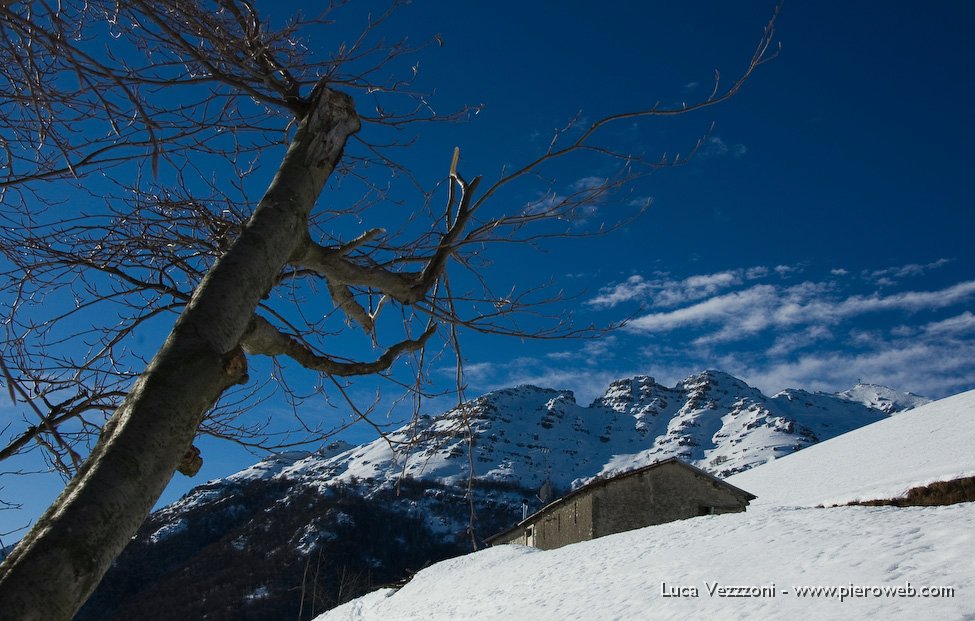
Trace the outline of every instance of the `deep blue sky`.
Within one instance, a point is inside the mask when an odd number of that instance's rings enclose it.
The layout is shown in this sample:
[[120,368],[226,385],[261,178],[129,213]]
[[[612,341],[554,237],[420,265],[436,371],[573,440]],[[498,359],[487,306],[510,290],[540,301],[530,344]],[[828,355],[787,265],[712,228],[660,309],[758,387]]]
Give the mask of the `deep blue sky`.
[[[499,386],[528,382],[576,391],[580,401],[590,401],[611,379],[642,372],[668,384],[707,367],[725,370],[770,393],[788,387],[836,391],[861,379],[938,398],[975,387],[975,258],[971,238],[975,225],[971,195],[973,74],[975,10],[968,2],[904,3],[838,2],[786,3],[776,26],[783,50],[729,103],[675,120],[652,120],[634,128],[625,123],[604,134],[608,143],[654,155],[684,151],[714,123],[706,145],[687,167],[661,171],[632,189],[634,198],[652,197],[654,206],[640,219],[609,237],[551,242],[543,252],[496,248],[489,276],[501,291],[551,279],[578,296],[572,303],[579,324],[634,318],[628,327],[595,341],[535,342],[467,335],[465,345],[469,397]],[[492,178],[502,166],[527,161],[577,112],[586,120],[659,102],[691,101],[707,96],[715,68],[728,81],[745,65],[775,5],[771,2],[603,2],[417,2],[401,10],[387,26],[391,38],[404,34],[418,42],[440,33],[445,45],[430,47],[419,56],[419,86],[433,92],[429,102],[445,112],[464,104],[483,104],[483,111],[466,124],[421,128],[419,145],[405,159],[425,184],[443,177],[454,145],[462,148],[462,172]],[[257,459],[233,447],[205,441],[203,470],[193,481],[178,475],[164,499],[170,502],[195,484],[234,472]],[[23,512],[0,512],[0,532],[33,518],[56,493],[57,480],[47,486],[15,477],[5,482],[6,493],[27,503]],[[569,164],[556,171],[555,190],[610,171]],[[591,217],[612,221],[623,206],[607,200]],[[448,386],[451,371],[446,360],[438,376]],[[360,428],[347,436],[361,442],[369,433]],[[511,201],[538,199],[528,191]],[[429,407],[449,407],[447,398]]]
[[[587,400],[612,377],[643,371],[669,383],[706,366],[725,369],[770,392],[789,387],[839,391],[860,379],[938,397],[975,386],[975,367],[972,363],[973,217],[969,187],[973,45],[970,38],[975,10],[965,3],[939,3],[924,7],[900,3],[787,3],[776,26],[783,50],[730,103],[679,120],[646,122],[646,151],[679,149],[714,122],[708,145],[690,166],[657,174],[640,190],[655,200],[646,216],[616,236],[558,244],[529,261],[513,252],[518,277],[554,278],[584,293],[577,310],[580,320],[638,317],[630,326],[601,343],[540,345],[491,341],[469,351],[469,380],[474,391],[522,380],[575,389]],[[474,164],[512,161],[576,110],[589,118],[654,102],[691,100],[706,93],[716,67],[727,81],[744,62],[773,7],[772,3],[602,3],[492,3],[490,7],[443,5],[428,14],[420,4],[413,12],[428,30],[445,33],[444,53],[426,63],[424,71],[464,77],[440,83],[447,100],[484,102],[485,110],[471,125],[450,130]],[[567,169],[564,184],[606,171]],[[605,204],[599,214],[611,220],[614,204]],[[458,19],[471,27],[458,31]]]

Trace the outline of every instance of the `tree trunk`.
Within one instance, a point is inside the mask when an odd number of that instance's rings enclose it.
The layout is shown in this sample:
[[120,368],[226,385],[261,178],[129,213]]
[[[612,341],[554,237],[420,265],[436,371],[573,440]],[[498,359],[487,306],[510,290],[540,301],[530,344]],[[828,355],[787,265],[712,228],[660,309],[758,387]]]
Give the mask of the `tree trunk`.
[[307,217],[340,157],[348,137],[360,128],[351,97],[320,86],[313,93],[309,109],[267,192],[237,240],[205,276],[166,341],[103,430],[101,438],[83,468],[0,567],[0,618],[24,621],[69,621],[89,596],[111,564],[138,529],[161,494],[192,441],[203,416],[227,388],[246,379],[246,359],[239,345],[259,302],[307,234]]

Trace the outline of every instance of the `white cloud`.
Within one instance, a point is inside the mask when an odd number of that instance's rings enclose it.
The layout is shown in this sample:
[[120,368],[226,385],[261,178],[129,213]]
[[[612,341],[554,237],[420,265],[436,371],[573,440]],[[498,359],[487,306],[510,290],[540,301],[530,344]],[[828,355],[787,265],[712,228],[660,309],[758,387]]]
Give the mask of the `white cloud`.
[[739,143],[730,145],[718,136],[709,136],[701,147],[699,152],[699,156],[705,158],[721,157],[729,154],[733,157],[738,158],[742,157],[747,154],[747,146]]
[[834,336],[831,330],[824,326],[811,326],[801,331],[778,336],[773,344],[765,353],[770,356],[783,356],[825,340],[831,340]]
[[706,141],[701,151],[702,156],[716,157],[726,154],[730,149],[723,139],[717,136],[709,136]]
[[602,288],[598,296],[586,302],[589,305],[604,308],[612,307],[620,303],[632,300],[646,300],[656,307],[671,307],[708,297],[728,288],[742,284],[744,280],[752,280],[764,277],[769,273],[769,268],[759,266],[746,269],[729,270],[708,274],[693,275],[681,280],[667,278],[665,274],[651,281],[639,275],[630,276],[625,282],[615,284]]
[[[490,369],[490,374],[468,374],[468,383],[472,395],[522,384],[530,384],[546,388],[572,390],[580,404],[587,405],[595,398],[602,395],[613,380],[629,376],[640,374],[639,370],[615,368],[604,366],[595,367],[584,364],[571,364],[566,360],[556,359],[554,363],[541,359],[522,357],[502,363],[477,363],[479,369]],[[573,357],[577,363],[585,355],[581,352],[576,352]]]
[[589,305],[601,308],[610,308],[624,302],[644,297],[652,288],[650,284],[641,275],[632,275],[624,282],[608,287],[602,289],[600,295],[586,302]]
[[965,311],[964,313],[941,321],[926,324],[922,329],[926,334],[933,335],[962,335],[975,333],[975,314],[969,311]]
[[748,280],[752,280],[764,277],[768,275],[769,271],[767,267],[763,266],[754,266],[756,267],[747,268],[745,271],[745,278]]
[[[477,363],[465,363],[463,367],[464,374],[467,380],[475,382],[479,382],[493,375],[496,370],[496,365],[489,362],[479,362]],[[455,369],[452,367],[444,371],[452,375],[455,373]]]
[[866,351],[845,351],[837,350],[814,352],[794,358],[743,362],[739,356],[728,356],[720,360],[720,367],[768,393],[791,387],[833,392],[849,388],[857,379],[937,398],[975,387],[975,340],[960,341],[950,340],[919,340],[912,338],[902,338],[891,341],[875,341],[872,348]]
[[941,308],[953,305],[966,299],[975,293],[975,281],[966,281],[938,291],[911,291],[885,296],[875,294],[871,296],[854,296],[842,302],[837,307],[842,316],[851,316],[864,313],[885,310],[897,310],[916,311]]
[[815,341],[815,347],[782,348],[781,352],[736,353],[714,356],[695,351],[691,348],[673,349],[652,347],[643,352],[643,357],[627,366],[602,365],[596,368],[585,365],[562,364],[524,358],[492,366],[494,372],[489,381],[482,384],[471,382],[473,389],[479,392],[522,383],[575,391],[579,403],[586,404],[603,393],[612,380],[639,374],[649,374],[665,385],[672,385],[677,381],[707,368],[717,368],[732,374],[770,395],[786,388],[801,388],[812,391],[836,392],[850,388],[858,379],[936,398],[975,388],[975,339],[956,338],[958,333],[922,332],[914,336],[883,339],[876,332],[859,331],[853,336],[859,341],[858,348],[850,349],[838,344],[828,347],[832,334],[811,329],[802,332],[797,339]]
[[872,285],[884,278],[893,281],[944,265],[944,259],[926,264],[910,264],[867,273],[840,268],[827,269],[819,280],[796,281],[795,273],[808,271],[806,265],[758,266],[674,278],[666,273],[636,274],[602,289],[588,304],[601,310],[639,301],[648,308],[624,327],[622,333],[653,335],[651,339],[624,338],[617,332],[615,341],[596,341],[534,361],[510,361],[492,370],[493,387],[526,381],[546,386],[574,389],[586,396],[580,402],[600,393],[610,380],[639,373],[653,375],[666,385],[706,368],[721,368],[770,393],[789,387],[832,392],[848,388],[859,379],[939,398],[975,386],[975,279],[936,289],[913,288],[862,290],[867,274]]
[[627,329],[633,332],[658,333],[685,327],[717,325],[717,330],[697,340],[699,344],[725,342],[742,339],[768,329],[791,327],[806,324],[832,325],[855,316],[882,311],[904,311],[911,312],[948,307],[971,297],[975,290],[975,281],[966,281],[939,291],[910,291],[884,296],[877,294],[867,296],[857,295],[835,300],[828,284],[808,282],[788,287],[760,284],[743,290],[717,296],[673,311],[648,313],[627,323]]
[[604,177],[588,176],[577,180],[570,185],[570,189],[574,192],[580,192],[597,189],[606,186],[608,180]]
[[563,216],[576,219],[581,223],[585,223],[585,217],[595,214],[598,210],[598,206],[605,201],[607,195],[614,187],[614,183],[605,177],[593,176],[586,176],[578,179],[569,184],[560,192],[553,188],[544,194],[539,194],[537,198],[525,204],[521,211],[525,214],[539,214],[551,211],[558,211]]
[[914,263],[866,272],[863,274],[866,279],[871,280],[882,286],[890,286],[896,283],[897,279],[922,275],[927,272],[942,267],[952,261],[949,259],[941,258],[937,260],[926,264],[918,264]]
[[[682,364],[721,368],[770,393],[789,387],[832,392],[848,388],[859,379],[937,398],[975,387],[975,314],[969,309],[944,319],[913,326],[900,323],[891,328],[852,326],[844,332],[833,329],[842,322],[870,313],[893,311],[909,313],[947,308],[968,301],[975,292],[975,281],[967,281],[936,291],[909,291],[891,295],[839,296],[835,290],[815,282],[787,288],[762,285],[711,299],[677,311],[649,315],[636,320],[633,325],[664,332],[672,325],[716,324],[716,328],[694,341],[695,347],[686,348]],[[771,346],[762,351],[728,344],[767,328],[775,336]],[[724,343],[722,350],[712,348]]]
[[736,324],[742,329],[752,333],[772,324],[772,314],[777,306],[785,306],[780,299],[780,291],[775,286],[762,284],[743,290],[721,295],[672,311],[650,313],[632,320],[625,329],[635,332],[662,332],[675,329],[709,323]]
[[546,212],[564,205],[568,199],[566,196],[552,192],[541,196],[537,199],[526,204],[522,210],[524,214],[538,214]]
[[892,336],[899,337],[911,336],[916,335],[918,331],[915,327],[911,326],[903,325],[899,325],[891,328],[890,332]]
[[[717,368],[733,374],[770,395],[787,387],[834,392],[850,388],[858,379],[937,398],[975,387],[975,314],[967,311],[947,319],[928,323],[916,329],[895,334],[889,331],[856,329],[845,332],[834,331],[822,326],[807,326],[798,332],[780,335],[769,350],[726,351],[719,354],[692,347],[671,345],[660,339],[629,353],[625,365],[606,363],[610,356],[628,344],[625,339],[590,341],[577,349],[550,355],[548,359],[518,358],[499,363],[468,364],[468,379],[473,393],[526,383],[552,388],[574,390],[579,403],[586,404],[603,392],[612,380],[647,373],[666,386],[706,368]],[[602,342],[606,343],[605,352],[598,351]],[[599,365],[587,364],[592,359],[600,361]]]
[[654,200],[652,196],[645,196],[632,199],[627,204],[627,206],[645,209],[649,208],[653,201]]
[[735,270],[703,275],[697,275],[689,277],[681,281],[668,281],[663,284],[653,297],[653,305],[665,307],[674,306],[691,301],[707,297],[719,291],[738,284],[742,283],[742,275],[741,270]]
[[555,361],[574,362],[583,362],[589,365],[604,364],[615,356],[617,345],[617,337],[611,334],[607,334],[594,339],[584,341],[579,349],[554,352],[545,354],[545,358]]
[[596,364],[604,362],[609,358],[613,357],[615,348],[617,345],[617,338],[612,335],[608,335],[596,339],[585,342],[581,349],[582,353],[585,357],[588,364]]

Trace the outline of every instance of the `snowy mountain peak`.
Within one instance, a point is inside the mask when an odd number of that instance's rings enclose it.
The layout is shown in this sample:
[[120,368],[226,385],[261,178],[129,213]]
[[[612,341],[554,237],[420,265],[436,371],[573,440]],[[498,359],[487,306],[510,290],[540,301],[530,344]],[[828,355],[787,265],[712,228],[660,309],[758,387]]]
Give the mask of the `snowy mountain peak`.
[[515,387],[496,390],[485,394],[437,416],[439,420],[468,416],[475,412],[482,417],[511,408],[519,409],[524,407],[528,404],[536,405],[540,402],[546,403],[548,408],[553,408],[576,405],[574,393],[570,390],[558,390],[525,384]]
[[716,370],[706,370],[698,374],[693,375],[678,383],[678,386],[684,385],[688,386],[697,385],[714,385],[725,384],[737,386],[745,386],[746,384],[739,379],[727,373]]
[[655,393],[664,388],[656,383],[654,378],[649,376],[635,376],[635,377],[616,380],[611,383],[602,397],[596,398],[590,406],[591,408],[604,407],[620,412],[628,411],[630,404],[652,400]]
[[853,388],[836,394],[840,397],[863,404],[890,414],[914,408],[929,403],[930,399],[908,392],[899,392],[885,386],[867,383],[857,383]]

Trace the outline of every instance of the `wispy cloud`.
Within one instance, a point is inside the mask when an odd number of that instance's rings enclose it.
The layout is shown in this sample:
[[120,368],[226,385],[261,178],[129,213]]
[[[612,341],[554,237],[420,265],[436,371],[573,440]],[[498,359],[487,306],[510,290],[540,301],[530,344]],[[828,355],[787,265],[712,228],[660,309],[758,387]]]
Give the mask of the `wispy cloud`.
[[622,282],[601,289],[600,294],[585,303],[589,305],[601,308],[610,308],[622,303],[643,298],[653,289],[652,285],[639,275],[632,275]]
[[590,340],[585,341],[582,346],[569,350],[548,353],[544,356],[549,360],[562,361],[583,362],[588,365],[605,364],[614,357],[618,344],[616,335],[609,334]]
[[795,332],[777,336],[772,346],[766,350],[766,354],[770,356],[784,356],[823,341],[832,339],[834,335],[830,329],[824,326],[810,326],[802,330]]
[[588,305],[600,308],[610,308],[622,303],[634,300],[642,300],[655,307],[670,307],[705,298],[733,286],[741,284],[747,280],[753,280],[764,277],[769,274],[770,268],[759,266],[745,269],[730,270],[708,274],[693,275],[686,278],[677,280],[669,278],[665,275],[649,280],[640,275],[632,275],[622,282],[613,284],[601,289],[598,295],[586,302]]
[[607,185],[608,179],[604,177],[592,176],[587,176],[579,179],[570,184],[570,189],[574,192],[583,192],[589,190],[593,190],[605,187]]
[[865,347],[857,349],[828,348],[796,356],[749,359],[740,356],[726,355],[716,362],[721,368],[740,377],[767,392],[773,392],[789,387],[801,387],[810,390],[837,391],[849,386],[858,379],[934,397],[941,397],[975,386],[975,339],[969,338],[962,339],[943,334],[929,333],[915,336],[884,339],[872,338],[861,343]]
[[789,387],[832,392],[849,388],[858,379],[939,398],[975,386],[975,279],[937,288],[907,287],[888,289],[865,277],[905,279],[942,266],[945,260],[870,271],[827,268],[821,278],[812,278],[809,264],[756,266],[674,278],[668,273],[634,274],[601,289],[586,306],[604,312],[628,305],[641,304],[643,312],[610,338],[573,345],[536,359],[517,359],[472,369],[471,384],[483,390],[524,382],[578,391],[581,403],[601,393],[612,379],[645,373],[668,385],[705,368],[720,368],[769,393]]
[[627,329],[633,332],[656,333],[687,327],[710,325],[717,327],[711,333],[698,339],[699,343],[732,341],[749,337],[762,331],[777,328],[787,328],[805,324],[832,325],[855,316],[883,311],[915,311],[944,308],[970,298],[975,292],[975,281],[966,281],[944,289],[933,291],[910,291],[887,295],[853,295],[838,299],[828,283],[807,282],[788,287],[766,284],[756,285],[746,289],[712,297],[701,302],[671,311],[649,313],[635,319],[628,324]]
[[742,270],[735,270],[703,275],[695,275],[678,282],[665,282],[661,288],[655,293],[653,302],[654,306],[669,307],[704,298],[741,283],[743,278]]
[[[826,279],[789,283],[802,269],[792,266],[720,272],[708,278],[671,280],[662,288],[660,280],[645,284],[641,292],[650,297],[669,287],[689,293],[684,302],[669,309],[643,313],[623,328],[633,334],[652,335],[657,342],[684,342],[681,358],[651,358],[661,362],[722,368],[767,391],[791,387],[834,391],[847,387],[858,378],[937,396],[975,386],[975,313],[967,307],[975,297],[975,279],[936,289],[880,290],[868,293],[857,291],[866,275],[879,278],[906,278],[943,266],[947,261],[941,260],[926,264],[913,264],[856,274],[844,269],[831,269]],[[711,283],[724,288],[692,302],[693,283]],[[954,315],[945,317],[942,311],[961,306]]]
[[[465,365],[465,373],[469,388],[473,394],[479,394],[492,390],[524,384],[530,384],[542,387],[574,391],[578,402],[585,405],[604,393],[609,384],[616,379],[646,372],[636,367],[611,366],[607,362],[608,358],[600,358],[602,364],[594,365],[585,362],[594,358],[586,353],[585,348],[601,341],[593,341],[579,350],[554,353],[542,358],[521,357],[497,363],[481,363]],[[615,343],[609,342],[607,348],[615,347]],[[444,369],[444,373],[452,373],[453,369]]]
[[863,277],[880,285],[885,286],[889,286],[894,284],[900,279],[922,275],[930,271],[944,266],[950,263],[950,259],[942,258],[926,264],[917,264],[915,263],[875,270],[863,272]]
[[689,306],[670,311],[649,313],[632,320],[625,328],[631,332],[650,333],[659,333],[686,327],[712,323],[730,327],[734,326],[743,335],[752,334],[769,326],[773,321],[773,316],[777,307],[785,309],[788,305],[780,300],[780,291],[772,285],[757,285],[745,290],[716,296]]
[[922,332],[931,335],[975,335],[975,314],[969,311],[965,311],[964,313],[941,321],[929,323],[922,327]]
[[538,214],[555,211],[567,217],[575,218],[579,223],[585,223],[586,219],[598,212],[599,206],[604,203],[609,194],[617,184],[605,177],[592,176],[584,176],[570,183],[561,190],[551,189],[525,204],[522,209],[523,214]]
[[578,402],[586,404],[603,393],[613,379],[648,373],[665,385],[673,385],[679,380],[707,368],[718,368],[737,376],[770,395],[788,387],[833,392],[848,389],[858,379],[936,398],[975,387],[975,313],[965,311],[949,318],[926,323],[904,332],[854,329],[844,333],[815,325],[779,336],[772,347],[764,351],[737,351],[720,353],[691,347],[679,347],[657,342],[634,351],[625,349],[628,340],[621,338],[594,341],[577,348],[551,354],[543,359],[521,357],[498,363],[467,365],[466,370],[472,392],[478,393],[523,383],[575,391]]
[[541,195],[537,198],[525,204],[522,210],[524,214],[541,214],[556,209],[565,204],[567,200],[567,196],[553,192]]
[[733,144],[729,144],[719,136],[709,136],[704,142],[699,152],[699,157],[709,158],[727,156],[738,158],[746,155],[748,150],[746,145],[738,143]]

